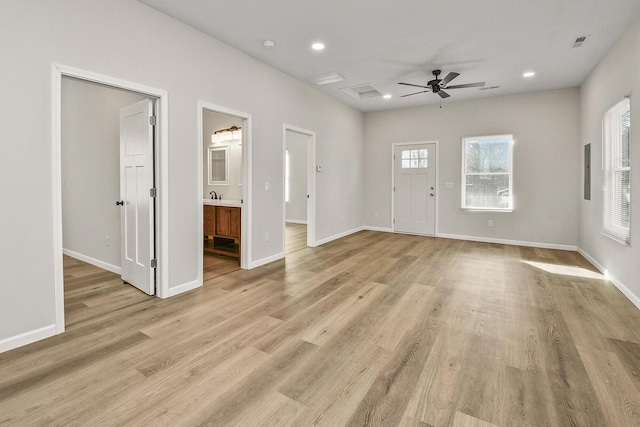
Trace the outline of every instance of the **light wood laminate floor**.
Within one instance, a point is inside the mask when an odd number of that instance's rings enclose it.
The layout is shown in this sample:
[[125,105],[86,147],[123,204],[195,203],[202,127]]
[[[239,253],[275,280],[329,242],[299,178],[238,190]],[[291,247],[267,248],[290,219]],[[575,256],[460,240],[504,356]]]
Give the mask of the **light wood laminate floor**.
[[252,270],[240,270],[207,279],[204,287],[167,300],[149,297],[122,283],[117,276],[72,259],[65,258],[66,333],[0,355],[0,426],[261,426],[595,426],[640,426],[640,311],[576,252],[571,252],[363,231],[316,248],[299,249],[283,260]]
[[286,254],[302,249],[307,247],[307,224],[285,223],[285,234]]

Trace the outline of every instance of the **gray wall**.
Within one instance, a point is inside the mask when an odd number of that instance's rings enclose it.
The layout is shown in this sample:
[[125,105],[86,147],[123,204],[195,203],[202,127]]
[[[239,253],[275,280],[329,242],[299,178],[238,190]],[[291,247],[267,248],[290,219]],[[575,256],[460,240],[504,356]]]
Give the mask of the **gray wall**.
[[[439,140],[438,233],[488,239],[498,239],[554,245],[577,246],[578,224],[578,201],[576,196],[579,186],[578,173],[581,160],[577,152],[579,137],[579,93],[577,89],[566,89],[459,102],[445,101],[441,109],[435,106],[370,113],[365,114],[365,225],[372,227],[391,228],[391,143],[403,142]],[[465,136],[508,134],[514,134],[513,169],[514,211],[509,213],[487,213],[461,210],[461,138]],[[454,189],[444,189],[445,181],[454,183]],[[488,219],[494,220],[494,228],[488,228]]]
[[296,222],[307,222],[307,168],[308,164],[307,157],[307,147],[310,136],[287,130],[286,133],[286,147],[289,152],[290,160],[290,195],[289,202],[286,203],[286,220]]
[[[0,115],[3,119],[3,153],[0,170],[0,187],[3,198],[10,201],[14,209],[3,209],[0,254],[2,265],[0,309],[0,342],[55,325],[52,187],[52,64],[57,63],[168,91],[168,201],[169,287],[173,288],[198,280],[199,236],[198,212],[202,207],[202,195],[198,190],[198,154],[201,145],[197,127],[197,102],[202,101],[251,114],[253,121],[253,195],[252,262],[284,253],[282,156],[283,123],[316,131],[318,160],[326,166],[317,179],[317,239],[324,239],[362,226],[362,114],[254,59],[134,0],[51,0],[4,0],[0,16],[0,47],[7,65],[0,86]],[[271,181],[271,191],[265,191],[264,181]],[[264,242],[265,232],[270,232],[271,241]],[[344,215],[344,222],[334,220]]]
[[62,107],[61,111],[62,176],[63,245],[64,249],[120,269],[120,208],[114,204],[120,197],[119,154],[119,112],[120,108],[134,103],[146,97],[137,94],[65,77],[62,82]]
[[[624,246],[602,235],[602,187],[603,183],[602,158],[602,114],[625,96],[631,94],[631,108],[632,124],[639,122],[640,114],[640,20],[637,20],[623,35],[596,67],[581,87],[581,143],[576,154],[583,158],[583,145],[591,143],[592,166],[591,201],[585,201],[579,194],[580,217],[579,246],[589,257],[607,271],[613,280],[633,294],[631,298],[640,306],[640,229],[640,141],[640,132],[632,130],[631,137],[631,198],[633,206],[631,210],[631,246]],[[579,175],[581,181],[583,172],[581,168]]]
[[210,192],[213,190],[218,194],[223,196],[223,200],[239,200],[243,198],[243,186],[238,184],[241,184],[242,148],[238,141],[231,141],[216,145],[215,146],[229,145],[229,176],[228,185],[208,185],[208,148],[215,145],[211,143],[211,137],[214,132],[221,129],[226,129],[234,126],[243,127],[243,120],[233,117],[205,110],[203,114],[203,133],[202,137],[203,143],[203,198],[211,198]]

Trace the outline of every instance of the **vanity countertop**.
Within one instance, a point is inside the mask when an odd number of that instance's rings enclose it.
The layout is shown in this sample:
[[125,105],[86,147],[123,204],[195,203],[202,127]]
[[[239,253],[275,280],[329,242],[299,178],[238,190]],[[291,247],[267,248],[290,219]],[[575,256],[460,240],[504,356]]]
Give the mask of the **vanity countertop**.
[[233,207],[242,207],[242,204],[240,200],[235,200],[231,199],[227,200],[207,199],[203,199],[203,204],[206,205],[220,206]]

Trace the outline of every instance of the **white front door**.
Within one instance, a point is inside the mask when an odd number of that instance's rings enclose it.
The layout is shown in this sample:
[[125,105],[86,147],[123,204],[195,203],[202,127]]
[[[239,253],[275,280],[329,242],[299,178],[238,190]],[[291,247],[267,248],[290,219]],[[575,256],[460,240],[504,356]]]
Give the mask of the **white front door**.
[[436,148],[436,143],[423,143],[408,145],[394,145],[394,231],[414,234],[429,235],[435,235]]
[[153,103],[148,99],[120,109],[120,195],[121,199],[118,203],[121,209],[121,261],[122,279],[148,294],[155,295],[155,271],[150,262],[154,256],[154,199],[151,195],[151,190],[154,186],[153,149],[153,127],[151,123],[153,112]]

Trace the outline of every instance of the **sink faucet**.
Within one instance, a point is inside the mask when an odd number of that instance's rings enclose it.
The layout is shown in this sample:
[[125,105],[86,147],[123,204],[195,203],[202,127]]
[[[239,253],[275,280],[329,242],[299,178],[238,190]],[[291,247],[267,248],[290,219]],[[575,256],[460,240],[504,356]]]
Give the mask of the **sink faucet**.
[[218,196],[216,192],[215,191],[211,191],[210,194],[212,199],[218,199]]

